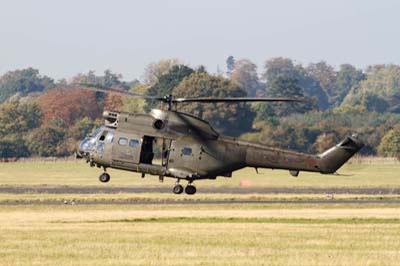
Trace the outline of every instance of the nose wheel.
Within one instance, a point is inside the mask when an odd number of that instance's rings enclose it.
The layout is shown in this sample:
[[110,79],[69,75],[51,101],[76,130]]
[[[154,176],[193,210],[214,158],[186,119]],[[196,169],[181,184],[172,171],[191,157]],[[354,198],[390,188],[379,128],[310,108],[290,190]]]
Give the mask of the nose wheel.
[[183,186],[179,184],[176,184],[173,188],[173,193],[176,194],[181,194],[184,190]]
[[102,173],[99,177],[100,182],[105,183],[109,182],[110,180],[110,175],[108,173],[104,172],[105,173]]

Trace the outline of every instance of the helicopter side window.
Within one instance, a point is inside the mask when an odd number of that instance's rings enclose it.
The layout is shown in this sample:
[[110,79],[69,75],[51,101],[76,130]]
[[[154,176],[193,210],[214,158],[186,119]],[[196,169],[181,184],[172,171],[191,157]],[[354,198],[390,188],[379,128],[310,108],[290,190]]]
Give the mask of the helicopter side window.
[[135,148],[139,147],[139,141],[135,139],[131,139],[130,138],[129,145],[131,148]]
[[119,137],[118,143],[119,145],[124,146],[128,144],[128,139],[126,138],[121,137],[120,139]]
[[183,155],[190,156],[192,153],[192,148],[186,147],[184,147],[181,152],[182,152]]

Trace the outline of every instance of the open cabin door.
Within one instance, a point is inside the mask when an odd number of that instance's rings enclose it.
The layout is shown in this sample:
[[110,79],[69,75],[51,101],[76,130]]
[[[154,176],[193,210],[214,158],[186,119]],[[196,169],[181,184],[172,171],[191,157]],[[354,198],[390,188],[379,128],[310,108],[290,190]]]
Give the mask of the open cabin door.
[[159,138],[146,135],[142,137],[142,144],[140,158],[140,163],[147,164],[166,166],[168,162],[169,150],[170,150],[171,140],[163,138]]

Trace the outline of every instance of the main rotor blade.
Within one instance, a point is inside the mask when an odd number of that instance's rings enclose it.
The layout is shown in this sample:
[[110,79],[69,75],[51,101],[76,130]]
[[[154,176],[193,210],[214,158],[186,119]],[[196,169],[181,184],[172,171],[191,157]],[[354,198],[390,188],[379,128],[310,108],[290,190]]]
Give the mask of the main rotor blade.
[[104,87],[98,84],[82,83],[77,83],[77,85],[83,86],[91,90],[99,92],[108,93],[112,92],[112,93],[129,96],[136,97],[140,97],[140,98],[156,100],[160,101],[164,101],[164,98],[162,97],[152,96],[134,93],[126,91],[123,91],[111,88]]
[[301,102],[304,100],[301,98],[276,98],[256,97],[230,97],[226,98],[177,98],[172,101],[179,103],[186,102],[199,102],[205,103],[226,102]]

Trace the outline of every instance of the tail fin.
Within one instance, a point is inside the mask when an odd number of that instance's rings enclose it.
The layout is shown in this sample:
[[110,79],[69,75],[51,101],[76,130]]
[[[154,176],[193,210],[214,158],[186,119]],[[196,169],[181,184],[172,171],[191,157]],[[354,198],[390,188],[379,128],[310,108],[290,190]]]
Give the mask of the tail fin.
[[320,159],[320,169],[321,173],[334,173],[345,163],[356,153],[364,146],[363,142],[357,138],[357,135],[347,136],[344,140],[343,139],[340,143],[319,155]]

